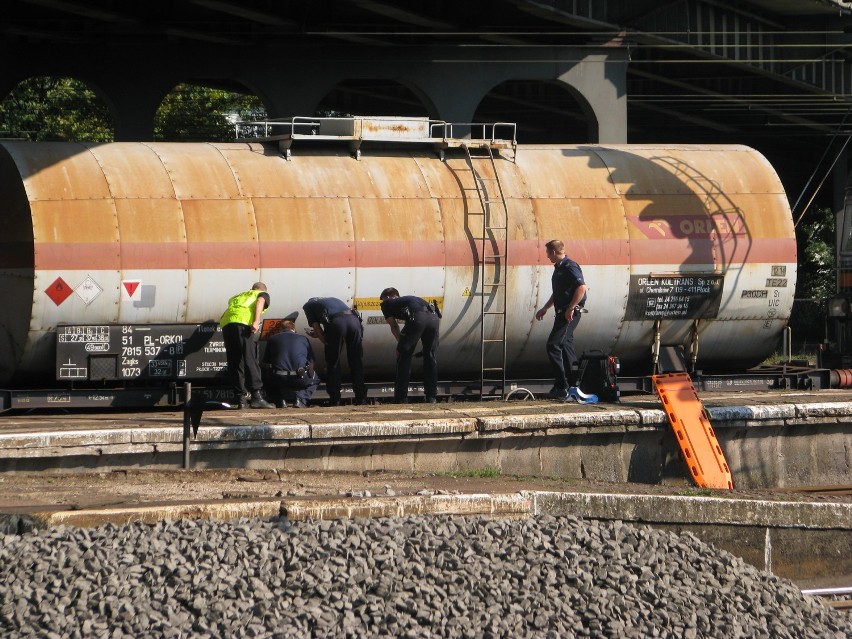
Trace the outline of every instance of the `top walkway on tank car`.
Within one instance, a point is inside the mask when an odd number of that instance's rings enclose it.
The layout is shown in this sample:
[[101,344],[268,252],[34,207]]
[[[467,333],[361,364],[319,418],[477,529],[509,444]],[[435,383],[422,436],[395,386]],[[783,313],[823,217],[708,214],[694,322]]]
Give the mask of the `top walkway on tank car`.
[[363,144],[395,145],[418,144],[431,146],[440,157],[447,148],[486,148],[492,151],[509,150],[514,154],[517,148],[516,124],[507,122],[487,123],[452,123],[420,117],[315,117],[295,116],[291,118],[235,123],[236,139],[275,143],[289,160],[293,144],[312,143],[346,143],[354,157],[359,158]]

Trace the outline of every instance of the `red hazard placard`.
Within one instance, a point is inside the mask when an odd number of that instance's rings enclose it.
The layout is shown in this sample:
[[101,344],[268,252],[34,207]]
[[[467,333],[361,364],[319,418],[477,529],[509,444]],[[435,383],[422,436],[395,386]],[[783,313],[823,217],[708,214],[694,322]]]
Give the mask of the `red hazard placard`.
[[45,291],[49,298],[58,306],[64,302],[73,292],[73,289],[60,277],[58,277]]
[[140,283],[139,281],[124,281],[123,284],[126,290],[128,295],[132,297],[134,293],[138,287]]

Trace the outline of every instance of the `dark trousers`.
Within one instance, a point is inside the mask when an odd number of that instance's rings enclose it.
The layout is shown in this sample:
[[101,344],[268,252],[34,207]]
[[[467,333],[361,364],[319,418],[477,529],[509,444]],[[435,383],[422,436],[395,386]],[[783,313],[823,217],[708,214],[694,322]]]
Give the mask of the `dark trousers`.
[[575,386],[577,381],[573,379],[573,370],[578,361],[574,349],[574,332],[581,318],[581,313],[575,313],[573,320],[569,322],[565,319],[564,312],[556,314],[553,327],[546,344],[546,352],[553,371],[556,387],[560,389],[566,389],[570,386]]
[[236,391],[241,394],[262,390],[263,385],[259,363],[259,332],[252,335],[250,326],[231,322],[222,328],[223,339],[226,350],[228,376]]
[[297,398],[306,404],[309,402],[320,382],[319,377],[314,373],[312,377],[291,376],[281,375],[272,372],[268,378],[268,390],[273,391],[273,394],[276,399],[292,402]]
[[340,401],[341,397],[342,377],[340,363],[341,350],[345,344],[349,368],[352,378],[355,402],[367,399],[367,389],[364,381],[363,360],[363,329],[359,318],[349,311],[331,319],[327,328],[324,328],[326,339],[325,349],[326,375],[326,390],[332,402]]
[[412,320],[406,322],[400,333],[400,337],[397,347],[397,361],[394,397],[396,402],[405,402],[407,398],[411,369],[412,360],[418,341],[422,342],[424,390],[427,399],[437,397],[437,364],[436,353],[439,343],[439,329],[440,321],[436,314],[426,311],[420,311],[415,313]]

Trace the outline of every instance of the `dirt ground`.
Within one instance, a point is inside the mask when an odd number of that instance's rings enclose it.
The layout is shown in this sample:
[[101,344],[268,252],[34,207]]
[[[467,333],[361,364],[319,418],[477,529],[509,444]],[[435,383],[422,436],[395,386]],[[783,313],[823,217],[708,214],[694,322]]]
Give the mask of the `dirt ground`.
[[358,473],[228,469],[162,471],[130,469],[121,471],[76,473],[44,472],[0,474],[0,511],[9,513],[45,508],[77,509],[110,506],[167,503],[182,503],[223,499],[254,500],[288,497],[357,497],[426,494],[483,493],[513,493],[525,490],[635,494],[707,495],[744,499],[827,501],[852,502],[851,495],[824,495],[780,490],[742,491],[705,490],[697,488],[686,478],[661,485],[635,484],[504,476],[488,469],[464,474],[420,474],[379,471]]

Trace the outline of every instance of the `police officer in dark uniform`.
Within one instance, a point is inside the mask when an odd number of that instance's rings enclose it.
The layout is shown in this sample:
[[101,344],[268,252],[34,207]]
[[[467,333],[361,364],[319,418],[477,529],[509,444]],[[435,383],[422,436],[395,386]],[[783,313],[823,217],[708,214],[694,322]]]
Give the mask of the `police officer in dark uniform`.
[[[411,370],[412,357],[418,341],[422,342],[425,399],[427,403],[435,403],[437,394],[437,366],[436,353],[439,343],[439,331],[440,319],[437,308],[421,298],[413,296],[400,296],[398,290],[391,287],[383,290],[380,296],[382,312],[397,342],[397,359],[394,398],[397,403],[406,403]],[[405,326],[400,330],[397,320],[405,321]]]
[[315,371],[315,361],[312,347],[307,337],[296,333],[295,319],[299,316],[297,311],[283,319],[283,330],[275,334],[267,339],[264,360],[269,370],[268,386],[273,391],[278,408],[286,407],[288,400],[295,408],[306,408],[320,381]]
[[542,320],[549,308],[555,307],[554,323],[546,345],[546,351],[554,373],[555,383],[547,395],[552,398],[569,400],[569,386],[576,386],[577,380],[571,379],[572,372],[578,360],[574,349],[573,335],[581,317],[580,309],[585,306],[587,289],[580,266],[565,255],[564,244],[561,240],[551,240],[545,245],[547,258],[554,264],[554,271],[552,277],[552,294],[543,307],[535,313],[536,320]]
[[307,322],[313,329],[312,336],[321,340],[324,345],[324,351],[326,367],[326,388],[331,405],[340,405],[341,398],[342,377],[340,367],[340,354],[345,343],[347,354],[347,358],[352,378],[355,404],[367,404],[367,389],[364,381],[363,362],[363,327],[359,316],[342,301],[332,297],[315,297],[308,300],[303,307]]

